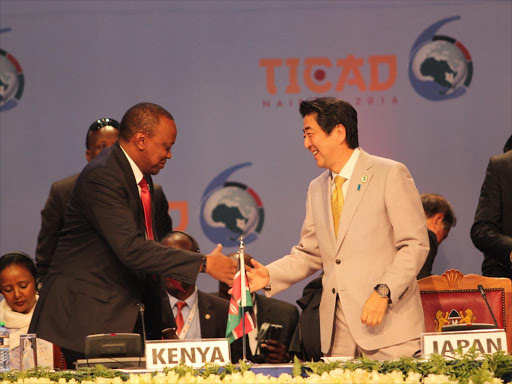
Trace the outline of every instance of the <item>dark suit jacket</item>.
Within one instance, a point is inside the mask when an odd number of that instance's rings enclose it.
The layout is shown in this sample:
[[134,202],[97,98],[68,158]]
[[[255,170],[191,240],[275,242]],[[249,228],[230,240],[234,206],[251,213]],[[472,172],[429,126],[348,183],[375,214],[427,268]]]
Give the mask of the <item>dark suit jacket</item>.
[[482,266],[483,276],[512,278],[512,271],[510,259],[510,254],[512,250],[512,151],[507,152],[490,158],[476,211],[473,225],[471,229],[471,238],[475,246],[484,253],[484,260]]
[[[229,301],[207,293],[198,290],[198,308],[200,319],[201,338],[226,338],[226,333],[229,305]],[[162,328],[176,328],[175,321],[167,294],[163,291],[162,300]],[[231,344],[231,362],[237,363],[242,356],[240,343],[235,342]]]
[[[45,206],[41,212],[41,226],[38,238],[35,257],[39,276],[42,281],[48,272],[50,264],[57,246],[58,239],[63,226],[68,203],[70,199],[73,188],[78,178],[79,174],[71,176],[55,182],[52,185]],[[161,239],[172,230],[172,220],[168,213],[169,208],[167,199],[160,185],[154,183],[154,190],[156,217],[155,218],[156,230],[159,238]]]
[[322,293],[322,275],[308,283],[303,291],[303,296],[297,302],[302,310],[299,321],[289,348],[289,352],[296,355],[303,361],[319,361],[323,355],[321,351],[319,309]]
[[[198,307],[200,320],[201,338],[225,338],[229,306],[229,302],[228,301],[198,290]],[[166,292],[162,297],[162,317],[163,329],[176,327],[172,309]]]
[[286,350],[288,350],[299,319],[299,315],[297,307],[289,303],[279,300],[271,298],[267,298],[265,295],[256,294],[257,312],[257,323],[259,328],[265,322],[273,324],[278,324],[283,326],[283,330],[278,341],[286,347]]
[[[83,353],[86,335],[101,333],[130,332],[134,330],[138,314],[138,305],[141,301],[147,274],[157,274],[170,277],[189,284],[194,284],[204,256],[198,253],[168,248],[155,241],[146,240],[143,209],[132,169],[120,146],[116,144],[105,150],[86,166],[76,181],[68,207],[66,218],[48,274],[40,294],[29,329],[40,337],[70,350]],[[152,192],[152,178],[146,176]]]
[[427,258],[424,264],[417,277],[419,279],[426,277],[431,276],[433,264],[438,250],[438,246],[436,234],[432,231],[428,229],[429,242],[430,248]]

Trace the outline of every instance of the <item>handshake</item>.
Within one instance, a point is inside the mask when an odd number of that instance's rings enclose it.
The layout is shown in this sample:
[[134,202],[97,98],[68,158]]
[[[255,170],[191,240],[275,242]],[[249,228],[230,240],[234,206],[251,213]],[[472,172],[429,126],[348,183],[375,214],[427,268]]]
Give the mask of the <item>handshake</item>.
[[[232,254],[228,256],[222,254],[222,244],[218,244],[210,254],[206,255],[206,266],[201,268],[201,272],[205,272],[215,279],[224,283],[232,287],[234,277],[237,271],[237,260],[233,257],[237,254]],[[245,262],[250,289],[253,292],[263,288],[268,285],[270,278],[267,268],[247,254],[245,254]]]

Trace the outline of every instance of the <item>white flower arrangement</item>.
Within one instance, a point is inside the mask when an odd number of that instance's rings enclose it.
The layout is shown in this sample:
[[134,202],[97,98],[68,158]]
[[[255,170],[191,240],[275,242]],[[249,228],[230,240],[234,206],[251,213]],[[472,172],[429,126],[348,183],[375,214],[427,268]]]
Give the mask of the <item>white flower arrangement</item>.
[[508,380],[512,379],[512,356],[504,352],[497,352],[491,355],[481,355],[474,350],[464,354],[460,353],[456,359],[445,359],[439,355],[434,355],[427,359],[416,360],[411,358],[380,362],[369,360],[364,357],[353,361],[324,363],[320,362],[303,363],[296,359],[292,369],[292,375],[284,373],[277,377],[251,371],[249,364],[242,362],[238,365],[228,365],[222,368],[216,365],[206,365],[200,370],[180,364],[163,372],[143,373],[133,373],[129,374],[109,369],[100,365],[90,368],[82,368],[77,371],[64,371],[56,372],[41,368],[30,371],[13,371],[0,374],[0,384],[148,384],[299,384],[361,384],[366,383],[389,384],[503,384],[502,378]]
[[[425,377],[418,373],[411,372],[406,375],[398,371],[387,373],[380,373],[376,371],[369,372],[360,368],[353,371],[338,368],[320,375],[314,374],[306,378],[301,376],[293,377],[288,374],[282,374],[278,377],[274,377],[249,371],[235,373],[226,375],[222,380],[219,375],[213,374],[206,377],[198,376],[188,373],[181,377],[175,371],[170,371],[166,374],[160,372],[154,375],[148,373],[140,374],[130,374],[127,381],[123,381],[120,377],[110,378],[97,377],[93,380],[82,380],[80,384],[118,384],[126,383],[133,384],[232,384],[348,384],[370,383],[375,384],[457,384],[459,380],[452,380],[449,376],[431,374]],[[20,378],[13,383],[22,384],[79,384],[79,382],[74,379],[67,380],[62,377],[56,382],[46,378],[27,377],[29,378]],[[504,382],[500,379],[494,377],[489,381],[484,384],[500,384]],[[3,380],[0,384],[10,384],[14,382]],[[470,379],[468,384],[474,384]]]

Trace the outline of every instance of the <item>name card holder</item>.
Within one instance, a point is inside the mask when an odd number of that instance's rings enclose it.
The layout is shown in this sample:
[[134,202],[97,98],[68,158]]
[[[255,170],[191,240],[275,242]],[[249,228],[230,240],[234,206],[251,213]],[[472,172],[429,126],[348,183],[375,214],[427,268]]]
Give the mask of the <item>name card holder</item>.
[[173,367],[181,363],[198,369],[208,363],[213,363],[222,366],[230,363],[230,351],[228,339],[198,339],[196,340],[148,340],[146,343],[146,369],[161,370],[166,367]]
[[494,330],[455,331],[451,332],[433,333],[421,333],[421,348],[423,357],[427,358],[433,353],[439,354],[448,357],[453,357],[458,348],[461,347],[463,353],[467,352],[470,348],[475,347],[477,351],[483,354],[491,354],[497,351],[502,351],[507,352],[507,340],[505,330],[494,329]]

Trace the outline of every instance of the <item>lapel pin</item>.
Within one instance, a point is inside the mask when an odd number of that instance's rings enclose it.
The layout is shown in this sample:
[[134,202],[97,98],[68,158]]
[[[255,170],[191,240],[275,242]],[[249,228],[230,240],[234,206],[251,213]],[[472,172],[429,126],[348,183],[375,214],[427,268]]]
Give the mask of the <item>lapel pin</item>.
[[206,314],[205,317],[206,319],[210,319],[211,315],[210,317],[210,314]]
[[368,178],[365,174],[361,179],[362,183],[366,183],[368,180]]

